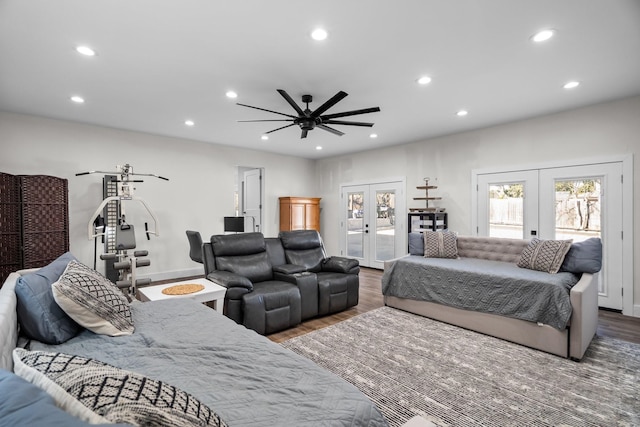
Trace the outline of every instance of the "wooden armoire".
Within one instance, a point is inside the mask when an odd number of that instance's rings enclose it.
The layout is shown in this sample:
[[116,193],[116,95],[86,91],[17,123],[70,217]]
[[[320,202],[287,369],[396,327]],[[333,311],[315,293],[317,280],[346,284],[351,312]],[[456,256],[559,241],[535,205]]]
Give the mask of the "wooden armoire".
[[320,202],[321,198],[293,197],[280,197],[280,231],[301,230],[315,230],[320,231]]
[[69,250],[68,189],[68,183],[66,179],[42,175],[12,175],[0,172],[0,287],[10,272],[21,269],[42,267],[48,264]]

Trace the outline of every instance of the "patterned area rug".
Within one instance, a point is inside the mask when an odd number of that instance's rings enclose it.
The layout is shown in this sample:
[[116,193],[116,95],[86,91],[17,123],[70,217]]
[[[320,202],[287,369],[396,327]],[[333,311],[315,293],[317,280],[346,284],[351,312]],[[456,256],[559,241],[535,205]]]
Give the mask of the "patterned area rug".
[[392,426],[399,426],[415,415],[420,415],[440,426],[640,426],[640,345],[604,337],[596,337],[579,363],[384,306],[335,325],[286,341],[282,345],[335,373],[356,386],[376,404]]

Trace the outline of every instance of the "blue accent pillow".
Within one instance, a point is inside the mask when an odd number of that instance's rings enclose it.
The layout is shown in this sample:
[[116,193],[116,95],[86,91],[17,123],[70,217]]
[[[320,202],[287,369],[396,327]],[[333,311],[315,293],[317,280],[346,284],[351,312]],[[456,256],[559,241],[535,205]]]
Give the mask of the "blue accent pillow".
[[13,373],[6,370],[0,369],[0,414],[0,426],[23,426],[74,427],[86,427],[91,425],[60,409],[48,393]]
[[65,270],[69,262],[76,259],[71,253],[67,252],[48,265],[34,272],[23,275],[16,282],[15,291],[17,298],[17,311],[21,335],[49,344],[59,344],[65,342],[79,333],[82,328],[64,312],[54,300],[51,285],[58,280]]
[[424,256],[424,236],[420,233],[412,232],[408,234],[408,241],[409,251],[410,255],[417,255]]
[[559,271],[563,272],[580,273],[589,273],[594,274],[601,270],[602,264],[602,246],[600,238],[590,238],[581,242],[576,242],[572,244],[564,259]]

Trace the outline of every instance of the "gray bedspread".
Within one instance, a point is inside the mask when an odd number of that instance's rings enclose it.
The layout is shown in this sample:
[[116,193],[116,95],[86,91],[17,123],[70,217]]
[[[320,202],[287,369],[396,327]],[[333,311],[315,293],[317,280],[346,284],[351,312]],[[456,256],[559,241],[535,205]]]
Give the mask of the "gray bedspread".
[[578,282],[579,276],[571,273],[552,274],[521,268],[512,263],[471,258],[445,259],[416,256],[407,256],[396,261],[390,268],[385,270],[382,279],[382,291],[384,295],[417,300],[428,301],[464,309],[502,315],[528,321],[543,323],[561,330],[567,327],[572,311],[569,294],[571,287]]
[[243,327],[208,307],[187,299],[175,299],[161,301],[131,304],[136,333],[130,336],[112,337],[97,335],[87,330],[62,345],[47,345],[37,342],[31,342],[31,349],[69,353],[89,357],[172,384],[192,394],[213,409],[231,426],[387,426],[387,422],[372,402],[352,385],[308,360]]

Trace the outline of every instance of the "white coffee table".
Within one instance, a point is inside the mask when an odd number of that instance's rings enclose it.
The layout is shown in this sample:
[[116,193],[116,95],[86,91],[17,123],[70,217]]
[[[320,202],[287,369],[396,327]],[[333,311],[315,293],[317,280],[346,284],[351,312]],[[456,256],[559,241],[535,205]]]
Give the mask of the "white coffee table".
[[[194,279],[138,288],[139,297],[141,301],[152,301],[175,298],[190,298],[202,303],[213,301],[215,310],[221,313],[223,312],[224,299],[226,292],[226,288],[204,278]],[[199,284],[204,286],[203,290],[193,293],[182,295],[171,295],[163,294],[162,290],[169,287],[182,284]]]

